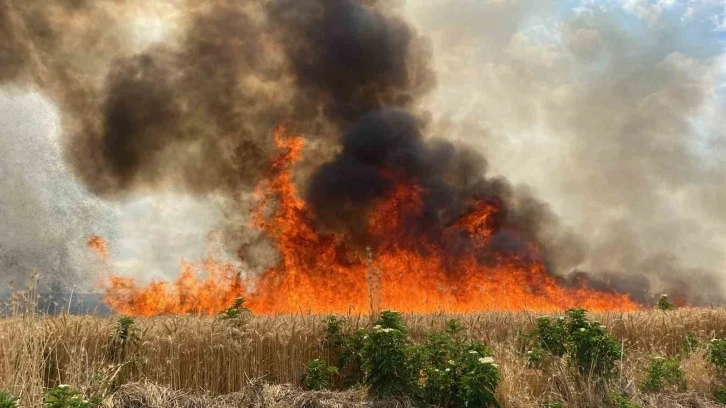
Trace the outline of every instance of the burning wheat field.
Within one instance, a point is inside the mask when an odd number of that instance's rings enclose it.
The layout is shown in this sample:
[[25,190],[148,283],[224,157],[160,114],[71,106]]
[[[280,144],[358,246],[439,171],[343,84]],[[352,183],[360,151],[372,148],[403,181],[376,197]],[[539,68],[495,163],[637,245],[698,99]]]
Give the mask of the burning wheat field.
[[690,0],[445,0],[438,2],[391,0],[61,0],[56,2],[0,0],[0,285],[0,376],[0,408],[185,407],[706,407],[726,405],[726,205],[726,10],[722,1]]

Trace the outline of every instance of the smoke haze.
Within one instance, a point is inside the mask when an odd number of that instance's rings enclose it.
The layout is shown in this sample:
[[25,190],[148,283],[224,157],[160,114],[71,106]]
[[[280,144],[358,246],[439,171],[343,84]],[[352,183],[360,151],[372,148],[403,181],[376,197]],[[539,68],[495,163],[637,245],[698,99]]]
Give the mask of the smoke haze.
[[481,148],[493,169],[517,183],[527,183],[577,236],[563,251],[553,251],[555,268],[562,273],[577,268],[600,276],[617,287],[630,287],[632,291],[680,289],[693,301],[717,301],[723,298],[722,278],[725,266],[726,210],[723,206],[726,190],[724,91],[724,42],[718,26],[723,25],[724,9],[715,2],[587,2],[563,11],[559,2],[522,1],[488,2],[449,1],[430,5],[409,3],[410,13],[434,43],[440,92],[428,100],[430,111],[439,113],[440,131]]

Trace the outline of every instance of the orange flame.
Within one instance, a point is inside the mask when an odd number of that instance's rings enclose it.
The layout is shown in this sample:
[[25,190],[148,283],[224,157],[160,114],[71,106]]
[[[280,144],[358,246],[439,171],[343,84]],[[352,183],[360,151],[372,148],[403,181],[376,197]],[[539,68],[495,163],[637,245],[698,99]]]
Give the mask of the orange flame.
[[[372,247],[372,255],[364,251],[346,233],[320,233],[315,227],[313,215],[298,196],[292,180],[293,167],[300,157],[304,140],[300,137],[287,137],[283,127],[275,131],[274,140],[281,152],[273,164],[273,176],[258,186],[259,203],[253,211],[252,220],[275,244],[281,260],[249,285],[240,278],[240,272],[230,265],[208,259],[198,270],[207,272],[204,278],[190,264],[182,264],[181,276],[173,283],[156,282],[146,287],[138,287],[131,278],[111,277],[105,298],[110,307],[121,313],[149,316],[166,313],[214,314],[226,308],[239,296],[246,296],[251,311],[261,314],[310,312],[315,313],[368,313],[373,308],[384,307],[402,311],[425,313],[444,310],[458,313],[485,310],[524,310],[549,311],[581,306],[591,310],[634,310],[640,307],[626,295],[594,290],[584,282],[578,287],[564,287],[548,274],[534,247],[528,248],[528,256],[505,253],[489,253],[485,247],[493,233],[492,216],[501,211],[499,203],[484,201],[470,203],[472,211],[435,234],[428,233],[412,234],[406,232],[408,223],[422,213],[423,187],[409,183],[398,183],[391,193],[375,205],[367,219],[366,231]],[[272,217],[263,216],[273,200],[276,204]],[[454,247],[463,234],[468,245]]]
[[107,260],[109,255],[107,247],[107,241],[102,237],[93,235],[87,241],[87,247],[93,251],[99,254],[102,260]]

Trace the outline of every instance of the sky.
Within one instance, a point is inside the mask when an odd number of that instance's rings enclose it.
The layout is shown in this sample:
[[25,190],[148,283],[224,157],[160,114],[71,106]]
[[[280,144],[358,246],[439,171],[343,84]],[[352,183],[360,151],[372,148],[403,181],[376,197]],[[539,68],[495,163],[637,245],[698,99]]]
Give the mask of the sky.
[[[407,1],[402,12],[430,42],[434,56],[438,87],[424,100],[424,108],[432,112],[431,134],[466,142],[486,154],[490,174],[501,174],[549,203],[567,229],[587,244],[564,253],[561,264],[568,268],[615,271],[644,270],[651,275],[726,274],[726,78],[726,0],[482,0],[447,0],[443,1]],[[175,277],[180,259],[199,260],[205,253],[209,233],[218,228],[222,213],[214,201],[165,191],[108,202],[92,196],[64,163],[59,145],[64,136],[55,107],[40,93],[6,84],[0,88],[0,243],[0,286],[13,279],[20,284],[34,269],[81,282],[98,271],[98,260],[84,247],[87,237],[96,233],[109,239],[112,270],[145,281]],[[154,13],[137,17],[129,38],[143,49],[173,33]]]

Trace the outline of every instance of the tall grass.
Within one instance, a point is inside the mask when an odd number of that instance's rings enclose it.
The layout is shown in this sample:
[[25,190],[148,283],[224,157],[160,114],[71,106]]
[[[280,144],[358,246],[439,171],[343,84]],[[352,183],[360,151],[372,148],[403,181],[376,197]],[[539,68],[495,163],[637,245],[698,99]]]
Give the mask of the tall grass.
[[[328,359],[324,343],[324,316],[304,315],[297,316],[249,317],[231,321],[203,317],[177,316],[136,319],[133,339],[119,340],[118,317],[69,316],[41,316],[29,308],[16,306],[8,316],[0,319],[0,390],[6,390],[21,398],[24,407],[41,407],[43,389],[63,383],[85,391],[139,382],[148,382],[174,390],[202,390],[218,395],[241,391],[255,378],[274,384],[298,384],[305,363],[316,358]],[[700,352],[684,354],[684,344],[689,334],[703,340],[726,337],[726,309],[683,309],[679,311],[593,314],[592,318],[603,323],[621,343],[625,354],[620,373],[613,387],[661,406],[671,406],[658,399],[665,397],[640,395],[638,387],[650,358],[657,355],[681,357],[688,382],[689,397],[702,401],[713,393],[714,373]],[[413,338],[422,338],[425,332],[443,329],[448,319],[457,318],[466,327],[471,338],[483,341],[493,349],[499,365],[502,380],[498,389],[498,398],[504,407],[536,407],[547,401],[563,401],[571,406],[597,406],[587,388],[568,377],[565,365],[544,373],[528,368],[526,359],[519,348],[521,333],[530,329],[537,315],[530,313],[501,313],[491,312],[462,315],[406,315],[404,320]],[[345,325],[351,329],[367,326],[370,319],[359,316],[345,316]]]

